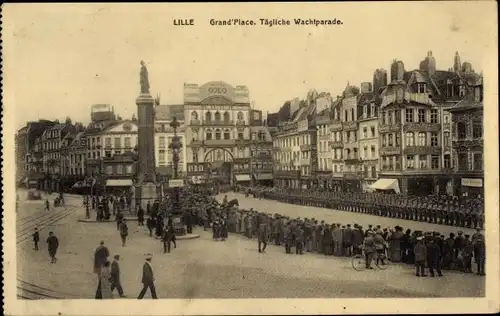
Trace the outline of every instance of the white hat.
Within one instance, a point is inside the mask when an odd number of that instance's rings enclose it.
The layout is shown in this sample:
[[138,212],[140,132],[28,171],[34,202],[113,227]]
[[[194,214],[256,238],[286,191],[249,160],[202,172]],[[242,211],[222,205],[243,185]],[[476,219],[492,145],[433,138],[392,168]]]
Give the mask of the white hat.
[[151,253],[147,253],[146,255],[145,253],[145,259],[147,260],[152,259],[152,254]]
[[423,236],[419,236],[418,238],[417,236],[417,240],[420,240],[418,241],[423,240]]

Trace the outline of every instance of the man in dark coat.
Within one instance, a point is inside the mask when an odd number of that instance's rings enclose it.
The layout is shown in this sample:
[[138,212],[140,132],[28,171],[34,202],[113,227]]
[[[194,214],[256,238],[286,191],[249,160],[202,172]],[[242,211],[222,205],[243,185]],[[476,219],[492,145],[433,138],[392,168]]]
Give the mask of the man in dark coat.
[[57,258],[55,256],[57,252],[59,245],[58,239],[54,234],[53,232],[49,232],[49,236],[47,239],[48,249],[49,255],[51,258],[51,263],[55,263],[57,262]]
[[33,238],[34,250],[38,251],[39,250],[38,243],[40,239],[39,233],[37,228],[35,228],[35,231],[32,236]]
[[123,289],[121,284],[120,277],[120,268],[119,264],[120,254],[119,256],[118,254],[114,256],[114,260],[111,264],[111,269],[110,273],[111,277],[111,291],[113,292],[116,287],[120,297],[125,297]]
[[149,236],[152,237],[153,230],[155,226],[155,220],[150,216],[149,216],[146,222],[147,227],[149,231]]
[[163,253],[170,253],[171,249],[171,243],[174,235],[173,228],[168,226],[164,229],[162,238],[163,246]]
[[[258,249],[259,253],[261,253],[265,252],[266,246],[267,248],[268,236],[268,228],[266,224],[262,223],[259,228],[258,233]],[[263,245],[263,247],[260,246]]]
[[144,226],[144,216],[145,214],[143,208],[140,206],[137,213],[138,221],[138,226]]
[[435,241],[436,236],[432,238],[430,238],[427,244],[427,263],[431,277],[435,277],[434,270],[435,268],[439,277],[443,276],[442,275],[441,268],[441,254],[439,246]]
[[142,279],[141,281],[143,284],[143,288],[139,294],[137,299],[143,299],[144,296],[148,288],[150,289],[152,298],[157,300],[157,297],[154,282],[155,281],[154,276],[153,270],[151,265],[152,255],[150,254],[146,254],[146,260],[143,265]]
[[295,231],[295,236],[296,250],[296,254],[300,254],[301,255],[303,254],[304,238],[304,231],[302,227],[302,225],[297,225]]

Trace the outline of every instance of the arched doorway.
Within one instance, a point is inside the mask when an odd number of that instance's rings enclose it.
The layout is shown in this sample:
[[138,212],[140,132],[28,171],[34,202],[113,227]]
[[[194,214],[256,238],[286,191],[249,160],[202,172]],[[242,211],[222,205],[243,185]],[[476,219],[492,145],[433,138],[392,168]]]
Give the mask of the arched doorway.
[[216,181],[222,184],[228,184],[233,185],[233,167],[234,157],[232,153],[228,150],[224,148],[212,148],[207,151],[204,156],[204,162],[206,166],[207,174],[207,180],[210,182]]

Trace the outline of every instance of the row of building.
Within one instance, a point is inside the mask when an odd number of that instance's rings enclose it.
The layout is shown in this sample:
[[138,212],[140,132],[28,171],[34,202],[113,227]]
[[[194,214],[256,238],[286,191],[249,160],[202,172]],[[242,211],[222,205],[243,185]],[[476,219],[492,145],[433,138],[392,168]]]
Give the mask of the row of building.
[[430,50],[418,69],[406,70],[403,61],[393,60],[389,79],[386,70],[378,69],[374,73],[372,82],[362,82],[359,88],[348,84],[342,94],[334,97],[328,93],[318,93],[312,89],[304,100],[295,99],[285,103],[274,117],[278,122],[278,131],[274,137],[275,185],[292,188],[307,188],[319,186],[329,190],[351,190],[355,191],[392,188],[399,192],[411,194],[483,194],[483,77],[474,72],[470,63],[461,63],[458,51],[455,56],[453,68],[444,71],[436,69],[436,61]]
[[[375,70],[372,82],[362,82],[359,88],[348,84],[340,96],[311,90],[304,99],[296,98],[287,102],[275,113],[265,115],[252,107],[247,86],[232,86],[220,80],[203,84],[184,84],[184,103],[179,105],[160,105],[158,99],[155,108],[155,157],[158,179],[167,180],[172,174],[172,152],[169,146],[176,132],[181,139],[179,170],[183,178],[194,183],[210,181],[272,185],[285,188],[306,188],[319,187],[326,190],[355,191],[390,188],[398,192],[413,194],[447,193],[452,194],[481,194],[483,187],[483,122],[482,117],[483,89],[482,76],[474,72],[470,63],[461,63],[457,52],[453,67],[445,71],[438,70],[431,51],[416,70],[406,70],[403,61],[394,61],[390,70],[390,79],[384,69]],[[93,105],[91,111],[91,123],[85,127],[67,120],[64,124],[43,120],[29,123],[16,134],[17,175],[19,180],[54,190],[88,178],[102,178],[109,185],[129,186],[133,183],[137,153],[138,128],[136,119],[124,120],[116,116],[111,105]],[[181,125],[175,131],[170,125],[174,116]]]

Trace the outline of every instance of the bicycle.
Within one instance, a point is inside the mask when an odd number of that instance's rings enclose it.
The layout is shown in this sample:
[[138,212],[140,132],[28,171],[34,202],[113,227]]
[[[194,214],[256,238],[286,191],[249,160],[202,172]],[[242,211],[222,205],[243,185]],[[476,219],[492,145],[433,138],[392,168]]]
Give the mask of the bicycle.
[[[364,247],[360,246],[358,252],[353,254],[352,256],[351,263],[353,268],[357,271],[362,271],[366,269],[366,267]],[[386,253],[382,251],[378,252],[378,250],[375,254],[375,258],[373,258],[372,262],[381,270],[385,270],[388,266],[390,261],[389,260],[385,254]]]

